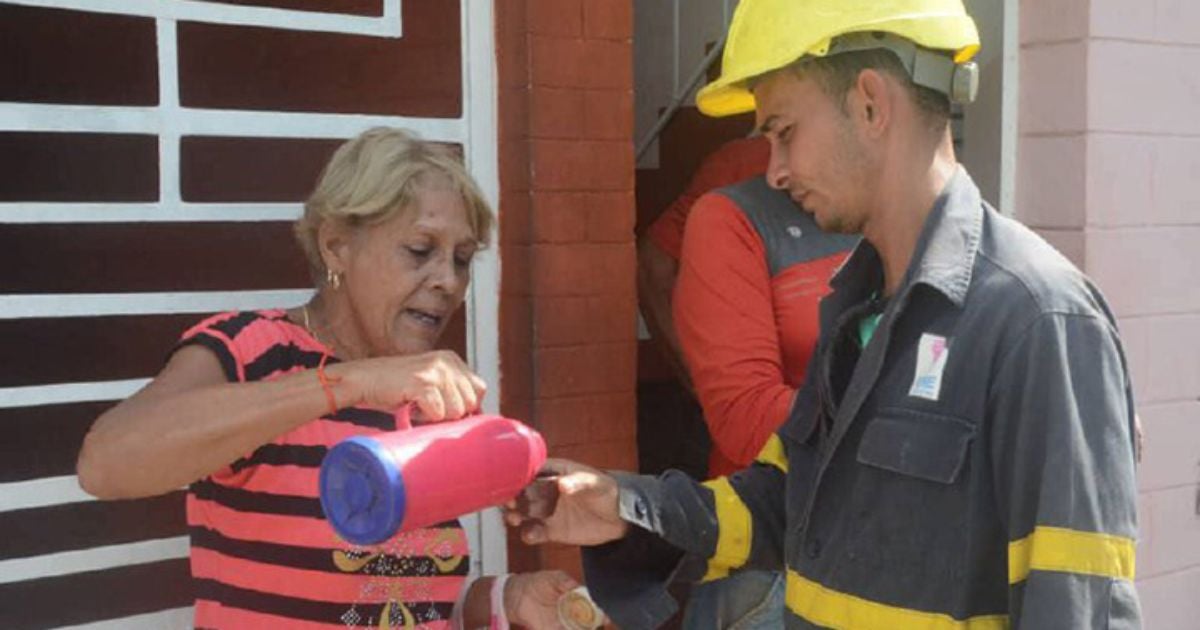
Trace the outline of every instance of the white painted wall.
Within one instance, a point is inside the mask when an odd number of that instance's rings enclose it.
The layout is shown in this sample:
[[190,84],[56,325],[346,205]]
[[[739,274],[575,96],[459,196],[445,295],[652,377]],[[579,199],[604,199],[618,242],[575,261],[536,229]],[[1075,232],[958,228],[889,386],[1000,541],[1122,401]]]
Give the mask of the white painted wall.
[[1137,583],[1146,629],[1200,628],[1200,425],[1200,210],[1200,117],[1200,4],[1192,0],[1133,1],[1129,0],[1021,0],[1021,75],[1020,163],[1018,216],[1058,246],[1096,281],[1117,315],[1145,435],[1145,454],[1139,469]]
[[965,108],[962,129],[962,151],[959,157],[979,186],[985,199],[1007,214],[1012,215],[1017,133],[1017,67],[1018,41],[1016,29],[1018,0],[966,0],[967,9],[975,19],[980,32],[982,48],[976,59],[981,71],[979,93],[976,101]]

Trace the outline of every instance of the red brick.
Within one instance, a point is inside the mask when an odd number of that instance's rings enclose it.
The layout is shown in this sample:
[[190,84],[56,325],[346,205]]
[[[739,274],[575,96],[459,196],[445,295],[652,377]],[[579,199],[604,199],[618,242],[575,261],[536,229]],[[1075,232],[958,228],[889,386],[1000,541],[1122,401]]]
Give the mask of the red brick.
[[636,437],[636,396],[634,392],[541,400],[537,404],[541,421],[540,428],[545,439],[552,452],[558,447],[597,442],[609,442],[634,441]]
[[[502,295],[500,300],[499,345],[501,364],[500,403],[503,410],[514,401],[532,399],[534,391],[534,377],[532,347],[532,304],[530,298],[524,296]],[[531,417],[526,409],[513,409],[524,414],[515,416],[525,421]]]
[[602,297],[539,297],[534,300],[533,334],[535,347],[569,346],[608,341],[628,341],[636,336],[636,300],[634,296],[611,295]]
[[598,406],[599,412],[592,414],[587,431],[588,435],[593,439],[601,441],[609,441],[633,444],[636,453],[637,424],[636,419],[636,392],[611,395],[608,406]]
[[633,52],[631,43],[605,40],[585,40],[583,44],[582,59],[586,71],[577,77],[577,85],[589,88],[630,90],[633,86]]
[[498,148],[500,157],[499,164],[500,186],[507,191],[528,191],[531,183],[530,152],[529,142],[522,140],[514,140],[515,141],[500,142]]
[[499,235],[498,239],[501,244],[527,245],[532,242],[532,214],[530,196],[529,192],[504,190],[501,196]]
[[573,190],[577,191],[614,190],[628,191],[633,189],[634,177],[633,151],[630,143],[613,141],[585,141],[535,140],[531,143],[532,166],[531,184],[540,190]]
[[633,64],[632,47],[630,43],[605,40],[584,40],[569,38],[531,35],[529,40],[530,54],[529,63],[531,84],[539,86],[619,90],[631,90],[633,85]]
[[534,294],[541,296],[558,296],[587,295],[592,292],[592,274],[591,263],[588,257],[580,254],[589,246],[545,245],[535,245],[533,250],[534,254],[531,266],[532,278],[531,289]]
[[501,87],[524,86],[529,83],[529,59],[528,32],[525,2],[500,1],[495,3],[495,27],[498,83]]
[[533,235],[536,243],[556,243],[579,242],[585,240],[587,229],[587,213],[580,203],[581,193],[542,192],[534,192],[532,196],[533,220]]
[[529,32],[541,35],[553,35],[579,37],[583,34],[583,9],[581,0],[527,0],[527,19]]
[[529,76],[531,85],[555,87],[582,87],[584,79],[583,75],[588,72],[587,46],[584,40],[558,37],[530,36]]
[[530,124],[530,137],[541,138],[580,138],[585,126],[585,91],[568,88],[550,88],[540,87],[532,89],[530,104],[531,117]]
[[585,0],[583,5],[584,25],[584,32],[587,37],[596,38],[629,40],[632,36],[633,28],[633,0]]
[[586,205],[587,239],[594,243],[629,243],[634,241],[634,231],[636,216],[635,195],[631,192],[620,192],[618,193],[589,193]]
[[632,341],[560,348],[535,349],[535,357],[537,380],[536,388],[538,397],[543,399],[584,394],[622,392],[633,391],[636,377],[636,344]]
[[528,86],[500,88],[498,92],[499,127],[498,134],[500,143],[525,142],[529,136],[530,122],[530,95]]
[[531,246],[503,244],[501,248],[501,258],[503,262],[501,266],[501,282],[500,291],[503,296],[528,296],[532,294],[534,278],[532,273],[533,265],[533,252]]
[[632,244],[586,244],[576,245],[540,244],[534,246],[534,254],[532,262],[532,292],[540,296],[572,296],[633,295],[635,291],[635,281],[636,261]]
[[[539,412],[539,417],[543,420],[537,428],[544,439],[551,457],[555,456],[556,449],[562,446],[576,444],[588,440],[586,433],[587,427],[586,423],[573,418],[565,419],[554,419],[547,422],[547,415],[544,410],[546,401],[539,401],[537,405]],[[557,400],[577,400],[573,399],[554,399]]]
[[588,90],[582,101],[583,106],[582,110],[583,132],[585,138],[623,140],[632,143],[634,127],[634,103],[632,90]]
[[[539,428],[552,451],[555,447],[587,443],[598,440],[631,438],[636,434],[622,429],[626,424],[631,425],[634,412],[634,393],[628,393],[593,395],[536,401],[540,419]],[[602,428],[603,435],[592,435],[592,428],[605,424],[609,424],[619,428],[615,431],[610,428]]]
[[637,471],[637,461],[636,448],[633,440],[617,440],[565,446],[555,449],[550,456],[579,462],[594,467],[606,470]]
[[536,297],[534,301],[534,320],[533,333],[535,346],[544,348],[549,347],[585,344],[588,338],[590,297]]
[[592,258],[598,262],[593,268],[595,273],[592,284],[594,294],[602,296],[631,296],[636,294],[636,251],[632,243],[624,244],[597,244],[589,246],[593,249]]
[[527,33],[523,32],[508,34],[498,33],[496,45],[497,80],[499,87],[522,87],[528,85],[530,78],[530,50]]
[[500,408],[501,414],[506,417],[520,421],[537,429],[533,420],[536,416],[534,411],[535,406],[532,400],[525,398],[510,396],[506,390],[503,395],[503,401]]
[[638,304],[635,290],[625,294],[616,294],[590,298],[593,315],[592,338],[599,341],[636,341],[637,333]]
[[498,41],[507,39],[511,37],[524,37],[528,30],[527,17],[528,19],[526,2],[504,0],[495,3],[495,32]]

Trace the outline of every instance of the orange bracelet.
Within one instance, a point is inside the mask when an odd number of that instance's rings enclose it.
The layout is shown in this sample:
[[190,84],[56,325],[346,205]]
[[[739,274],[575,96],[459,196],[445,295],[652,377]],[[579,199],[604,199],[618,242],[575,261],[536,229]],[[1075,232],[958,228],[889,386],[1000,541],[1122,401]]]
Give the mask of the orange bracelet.
[[322,356],[317,369],[317,374],[318,378],[326,397],[329,408],[329,415],[335,415],[339,408],[332,389],[330,385],[332,383],[336,384],[341,381],[341,377],[328,377],[324,370],[326,362],[330,355],[326,352]]

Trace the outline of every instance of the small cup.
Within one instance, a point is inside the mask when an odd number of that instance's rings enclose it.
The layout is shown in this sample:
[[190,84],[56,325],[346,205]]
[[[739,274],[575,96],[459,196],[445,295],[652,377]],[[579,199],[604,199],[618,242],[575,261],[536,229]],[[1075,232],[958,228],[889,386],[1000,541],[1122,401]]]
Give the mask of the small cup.
[[566,593],[558,599],[557,610],[560,623],[568,630],[595,630],[601,628],[606,619],[603,612],[590,597],[586,587],[580,586]]

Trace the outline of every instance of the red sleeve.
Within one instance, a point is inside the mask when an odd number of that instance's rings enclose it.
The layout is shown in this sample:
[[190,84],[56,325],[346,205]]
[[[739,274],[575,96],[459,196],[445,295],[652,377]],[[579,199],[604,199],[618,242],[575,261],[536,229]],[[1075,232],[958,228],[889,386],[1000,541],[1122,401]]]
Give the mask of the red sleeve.
[[719,188],[740,182],[766,172],[769,159],[769,144],[762,136],[728,142],[706,157],[692,177],[683,193],[673,201],[651,225],[648,229],[647,236],[653,244],[676,260],[680,258],[686,222],[694,204],[702,195]]
[[211,316],[196,324],[184,332],[176,346],[171,352],[172,354],[185,346],[194,345],[205,347],[217,357],[228,382],[241,382],[245,380],[244,367],[245,363],[240,355],[237,345],[221,326],[240,317],[245,317],[248,313],[226,312]]
[[772,434],[787,417],[796,391],[786,383],[773,305],[770,278],[763,244],[756,230],[730,200],[716,193],[699,198],[692,211],[684,237],[682,262],[673,300],[673,316],[682,347],[716,450],[740,467],[748,466]]

